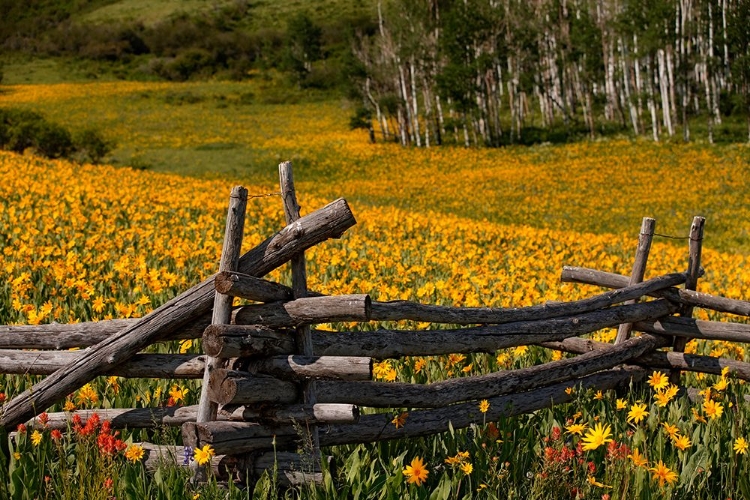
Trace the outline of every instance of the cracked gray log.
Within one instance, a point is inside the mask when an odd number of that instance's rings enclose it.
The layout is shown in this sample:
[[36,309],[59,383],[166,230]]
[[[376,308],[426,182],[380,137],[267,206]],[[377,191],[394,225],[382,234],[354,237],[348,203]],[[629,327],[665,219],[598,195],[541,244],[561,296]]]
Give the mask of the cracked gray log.
[[283,449],[293,444],[300,439],[294,427],[290,426],[269,427],[258,423],[248,422],[215,421],[201,423],[189,422],[182,425],[183,443],[195,449],[209,444],[217,455],[236,455],[260,450]]
[[615,290],[577,301],[567,302],[549,302],[544,304],[520,308],[470,308],[428,305],[405,301],[381,302],[372,302],[372,320],[379,321],[411,320],[425,322],[459,324],[500,324],[521,321],[539,320],[585,313],[601,309],[646,295],[684,283],[686,279],[685,273],[674,273],[654,278],[631,286],[626,282],[619,290]]
[[368,382],[339,382],[319,381],[318,386],[318,398],[319,402],[334,403],[346,402],[369,407],[410,407],[433,408],[473,400],[487,399],[510,393],[518,393],[565,381],[574,381],[581,377],[619,365],[655,348],[668,345],[663,338],[647,335],[629,339],[607,350],[597,350],[578,356],[511,371],[501,371],[479,376],[465,377],[427,384]]
[[299,387],[294,383],[280,380],[270,376],[253,374],[225,369],[217,369],[212,373],[209,388],[209,395],[212,401],[226,405],[244,405],[262,403],[294,403],[298,397]]
[[293,296],[292,290],[288,287],[277,283],[252,276],[236,272],[219,272],[215,278],[215,289],[220,293],[231,296],[259,302],[270,302],[291,300]]
[[[676,352],[653,351],[655,352],[645,353],[633,359],[630,363],[652,368],[669,369],[673,368],[687,371],[700,372],[719,376],[724,368],[729,368],[731,376],[744,380],[750,380],[750,363],[724,358],[709,356],[687,354]],[[570,338],[560,342],[541,343],[542,347],[578,354],[581,354],[597,350],[609,350],[613,344],[578,338]]]
[[[46,428],[52,429],[65,430],[69,427],[73,416],[78,415],[84,425],[92,415],[97,414],[102,421],[107,420],[111,422],[111,426],[115,429],[132,428],[151,428],[165,426],[180,426],[186,422],[194,422],[197,414],[197,405],[190,406],[157,407],[149,408],[127,408],[84,410],[79,410],[72,412],[61,412],[49,413]],[[27,427],[40,429],[46,427],[38,420],[39,416],[27,421]]]
[[[412,320],[425,322],[463,324],[497,324],[534,319],[544,319],[588,312],[622,302],[649,293],[648,289],[656,289],[675,285],[684,282],[684,272],[666,277],[659,277],[640,284],[638,288],[625,287],[627,282],[616,290],[578,301],[550,303],[522,308],[468,308],[445,306],[425,305],[407,301],[373,302],[371,309],[371,321],[381,321]],[[34,325],[0,326],[0,348],[59,349],[90,346],[100,342],[124,328],[137,323],[139,319],[128,319],[61,325]],[[199,338],[212,319],[208,313],[197,322],[183,327],[161,340]],[[292,294],[292,289],[280,284],[275,284],[283,293]]]
[[294,352],[295,348],[294,330],[272,330],[266,327],[251,325],[233,325],[212,325],[207,327],[203,335],[203,349],[208,355],[226,358],[234,358],[260,356],[268,356],[278,354],[289,354]]
[[[750,317],[750,302],[742,300],[732,299],[691,290],[671,288],[647,294],[656,297],[661,297],[676,303],[704,308],[727,313]],[[587,268],[565,266],[561,274],[561,281],[588,284],[610,288],[620,289],[628,285],[629,278],[621,275]]]
[[654,334],[712,340],[720,340],[734,342],[750,343],[750,325],[741,323],[707,321],[681,317],[669,317],[649,321],[645,320],[634,323],[635,330]]
[[[166,426],[181,426],[184,422],[196,422],[197,405],[184,406],[141,408],[123,408],[87,410],[79,410],[72,412],[54,412],[47,415],[48,420],[46,426],[39,421],[37,416],[25,424],[32,429],[39,429],[43,428],[65,430],[69,428],[73,415],[78,415],[84,425],[93,414],[97,414],[102,420],[109,420],[113,429],[136,428],[156,428]],[[249,408],[242,406],[220,408],[216,418],[220,420],[237,420],[241,421],[261,419],[272,424],[288,424],[307,421],[319,423],[353,423],[359,420],[359,408],[351,404],[317,404],[313,406],[299,404],[280,407],[268,406]]]
[[353,423],[358,421],[360,417],[360,412],[357,406],[350,404],[323,404],[317,403],[313,405],[305,404],[298,404],[279,406],[266,405],[249,407],[240,405],[227,405],[220,407],[219,415],[228,420],[244,421],[261,420],[277,424],[298,422],[317,423]]
[[[114,334],[137,323],[139,318],[119,319],[69,324],[17,325],[0,326],[0,349],[41,349],[58,350],[89,347],[107,339]],[[198,319],[192,324],[183,326],[175,331],[168,337],[160,340],[177,340],[199,338],[204,330],[211,322],[210,313]]]
[[625,323],[659,318],[670,314],[677,307],[664,299],[638,304],[619,306],[569,317],[547,319],[538,321],[526,321],[471,328],[415,331],[385,330],[354,332],[313,332],[313,342],[316,355],[327,356],[367,356],[378,359],[408,356],[420,356],[459,353],[492,352],[502,348],[558,340],[591,332]]
[[[94,346],[74,362],[44,379],[6,404],[0,423],[7,429],[11,429],[46,409],[111,367],[123,363],[145,347],[170,335],[185,325],[190,324],[210,312],[215,294],[214,281],[211,277],[161,306],[136,322]],[[266,274],[286,262],[291,256],[327,239],[339,236],[356,222],[345,200],[340,199],[304,217],[265,241],[242,257],[238,268],[240,272],[257,276]]]
[[341,322],[362,322],[369,321],[371,316],[371,300],[368,294],[351,295],[305,297],[286,302],[247,305],[239,309],[235,318],[236,324],[245,324],[260,325],[272,327],[293,327],[306,324]]
[[[102,373],[102,375],[132,378],[147,378],[192,379],[201,378],[205,365],[205,356],[194,354],[137,354],[128,361],[120,365],[112,367]],[[34,351],[0,350],[0,373],[13,374],[48,375],[68,365],[83,355],[86,351]]]
[[269,357],[250,362],[247,367],[247,371],[253,373],[257,372],[288,380],[313,379],[353,381],[371,380],[373,363],[372,358],[366,357],[334,356],[320,357],[312,356],[291,355]]
[[[533,412],[553,405],[571,401],[576,396],[566,394],[565,390],[570,387],[572,383],[566,382],[527,392],[488,399],[490,406],[487,412],[483,414],[479,411],[478,402],[462,403],[438,409],[417,410],[409,412],[404,426],[397,429],[392,422],[393,413],[363,415],[357,424],[344,424],[319,427],[321,446],[329,446],[346,444],[369,443],[385,440],[424,436],[446,431],[451,427],[457,429],[499,420],[500,418]],[[628,384],[631,380],[642,381],[647,375],[645,370],[639,367],[626,367],[609,370],[584,377],[576,382],[575,386],[605,390]]]

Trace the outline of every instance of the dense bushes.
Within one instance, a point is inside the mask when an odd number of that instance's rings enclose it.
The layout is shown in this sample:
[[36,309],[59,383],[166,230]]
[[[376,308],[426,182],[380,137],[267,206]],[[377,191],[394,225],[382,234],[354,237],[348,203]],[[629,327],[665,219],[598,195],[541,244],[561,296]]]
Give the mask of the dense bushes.
[[100,162],[113,148],[113,144],[102,137],[98,131],[91,129],[85,129],[74,136],[65,128],[55,123],[49,122],[41,115],[31,111],[9,108],[0,108],[0,149],[22,153],[29,149],[33,150],[37,154],[50,158],[59,158],[63,157],[96,163]]

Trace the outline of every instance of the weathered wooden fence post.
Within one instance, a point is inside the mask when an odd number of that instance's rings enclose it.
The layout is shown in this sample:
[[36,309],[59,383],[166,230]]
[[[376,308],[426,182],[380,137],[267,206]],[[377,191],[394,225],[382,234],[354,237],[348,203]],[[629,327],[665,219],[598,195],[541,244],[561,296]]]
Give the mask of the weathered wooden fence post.
[[[644,277],[648,258],[654,233],[655,225],[655,219],[644,217],[639,235],[639,240],[629,283],[631,285],[642,282]],[[619,326],[616,338],[614,343],[619,344],[628,339],[632,330],[632,323],[627,323]],[[629,304],[635,303],[635,300],[624,303]]]
[[[687,280],[685,284],[685,290],[697,291],[697,283],[701,273],[701,263],[702,243],[704,232],[705,218],[701,216],[695,216],[691,225],[689,237],[689,253],[687,275]],[[687,337],[677,337],[674,342],[673,350],[676,352],[684,352],[686,345],[689,340]],[[690,305],[685,305],[681,307],[680,316],[688,318],[692,317],[694,307]],[[679,385],[680,375],[680,370],[672,370],[670,373],[670,382],[676,385]]]
[[[231,190],[222,251],[219,267],[219,272],[236,271],[238,266],[242,243],[248,190],[241,186],[236,186]],[[226,361],[221,358],[208,356],[206,360],[203,381],[196,419],[197,422],[204,422],[216,420],[218,405],[209,398],[209,387],[212,372],[216,369],[224,367]],[[233,297],[217,292],[215,293],[211,324],[218,325],[231,323]],[[207,471],[211,466],[211,462],[203,466],[195,463],[193,468],[194,474],[193,480],[197,482],[206,481]]]
[[[293,178],[292,163],[287,161],[279,164],[279,178],[286,222],[289,225],[295,224],[300,217],[300,207],[297,201]],[[292,282],[293,294],[295,299],[307,297],[308,293],[307,287],[306,266],[304,252],[300,252],[291,259],[292,274]],[[303,324],[296,327],[296,337],[297,353],[306,356],[313,356],[313,343],[309,324]],[[306,430],[310,433],[311,447],[310,451],[313,463],[318,463],[320,459],[319,438],[317,426],[312,425]],[[302,383],[304,404],[314,405],[316,401],[315,381],[311,379]]]

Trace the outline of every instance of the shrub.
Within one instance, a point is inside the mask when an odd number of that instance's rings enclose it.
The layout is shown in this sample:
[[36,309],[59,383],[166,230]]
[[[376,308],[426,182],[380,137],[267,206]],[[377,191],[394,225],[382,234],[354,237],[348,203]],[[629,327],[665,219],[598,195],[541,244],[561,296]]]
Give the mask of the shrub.
[[56,124],[47,121],[37,113],[25,110],[11,109],[1,109],[0,114],[0,147],[16,152],[21,153],[27,149],[32,148],[42,155],[52,158],[67,156],[74,150],[70,134],[66,129]]
[[50,158],[72,157],[97,163],[107,154],[111,151],[114,145],[108,141],[98,132],[92,129],[87,129],[77,134],[74,140],[69,131],[60,125],[48,121],[40,114],[26,110],[10,108],[1,108],[0,113],[0,148],[20,153],[30,149],[40,155]]
[[100,132],[91,128],[87,128],[75,135],[74,142],[75,148],[78,153],[77,155],[80,161],[88,161],[95,164],[99,163],[105,156],[111,152],[115,145],[112,141],[105,139]]

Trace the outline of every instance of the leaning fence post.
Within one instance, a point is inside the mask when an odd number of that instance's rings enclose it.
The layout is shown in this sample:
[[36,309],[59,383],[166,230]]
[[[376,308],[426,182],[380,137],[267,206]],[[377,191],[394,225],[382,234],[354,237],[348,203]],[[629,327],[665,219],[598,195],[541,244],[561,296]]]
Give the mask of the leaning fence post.
[[[649,255],[655,228],[655,219],[644,216],[639,236],[639,240],[629,284],[632,285],[642,282],[645,274],[646,266]],[[619,326],[616,338],[614,343],[619,344],[628,339],[632,330],[632,323],[627,323]],[[625,304],[632,304],[636,302],[635,300],[625,302]]]
[[[691,225],[689,240],[689,252],[687,278],[685,285],[685,290],[697,290],[697,283],[701,273],[701,261],[702,243],[704,231],[705,218],[701,216],[695,216]],[[674,342],[673,350],[676,352],[684,352],[687,343],[689,339],[685,337],[677,337]],[[681,308],[680,313],[680,317],[692,317],[694,307],[690,305],[686,305]],[[680,370],[672,370],[670,373],[670,382],[674,384],[679,384]]]
[[[248,190],[241,186],[235,186],[231,191],[222,252],[219,268],[219,272],[237,270],[242,245]],[[196,421],[203,422],[216,420],[218,405],[209,399],[209,391],[210,375],[215,369],[222,368],[225,362],[223,359],[215,357],[207,357]],[[212,317],[212,324],[230,324],[234,297],[217,292],[215,293]],[[195,467],[195,480],[204,479],[205,472],[199,467]]]

